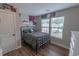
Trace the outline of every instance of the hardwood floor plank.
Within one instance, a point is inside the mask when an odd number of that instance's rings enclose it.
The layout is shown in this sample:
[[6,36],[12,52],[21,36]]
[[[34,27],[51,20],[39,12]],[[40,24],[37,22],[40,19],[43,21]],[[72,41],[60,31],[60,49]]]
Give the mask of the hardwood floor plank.
[[43,47],[36,52],[38,52],[37,55],[36,54],[36,53],[32,48],[25,44],[23,44],[21,48],[14,50],[6,54],[4,54],[4,56],[67,56],[68,54],[68,50],[64,48],[57,46],[53,44],[47,44],[43,46],[41,46]]

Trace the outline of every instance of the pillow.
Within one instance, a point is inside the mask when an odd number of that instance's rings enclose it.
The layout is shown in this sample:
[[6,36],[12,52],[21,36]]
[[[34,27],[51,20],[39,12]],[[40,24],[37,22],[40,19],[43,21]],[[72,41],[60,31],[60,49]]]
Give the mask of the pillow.
[[32,29],[30,29],[30,32],[34,32],[34,30]]
[[30,32],[29,29],[27,29],[22,31],[25,33],[29,33]]
[[36,32],[38,31],[32,28],[29,29],[23,30],[23,32],[27,33],[31,33]]
[[38,31],[34,28],[31,28],[30,31],[32,32],[36,32]]

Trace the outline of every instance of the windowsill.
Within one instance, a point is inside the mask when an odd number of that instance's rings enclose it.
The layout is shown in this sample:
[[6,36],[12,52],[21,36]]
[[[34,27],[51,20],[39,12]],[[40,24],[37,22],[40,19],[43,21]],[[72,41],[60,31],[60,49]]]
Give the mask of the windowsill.
[[58,38],[58,37],[51,36],[51,38],[62,40],[62,38]]

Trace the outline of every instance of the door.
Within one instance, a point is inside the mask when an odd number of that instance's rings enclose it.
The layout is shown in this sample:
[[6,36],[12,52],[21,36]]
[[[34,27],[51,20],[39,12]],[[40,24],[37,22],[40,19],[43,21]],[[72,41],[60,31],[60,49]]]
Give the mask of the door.
[[15,29],[14,26],[15,28],[14,24],[14,20],[13,15],[15,14],[11,13],[6,12],[8,13],[0,12],[0,34],[1,46],[2,50],[3,48],[3,53],[6,53],[16,48],[16,46],[15,39],[16,41],[15,36]]

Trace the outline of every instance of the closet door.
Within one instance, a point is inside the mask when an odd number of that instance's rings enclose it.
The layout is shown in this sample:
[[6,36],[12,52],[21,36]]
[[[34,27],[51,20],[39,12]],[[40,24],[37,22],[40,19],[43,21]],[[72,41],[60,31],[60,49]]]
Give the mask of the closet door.
[[15,28],[13,27],[15,27],[14,23],[14,19],[13,15],[15,14],[11,13],[5,12],[7,13],[3,12],[0,12],[0,34],[1,46],[3,50],[3,53],[6,53],[16,48],[16,45],[15,40],[16,42],[15,35]]

